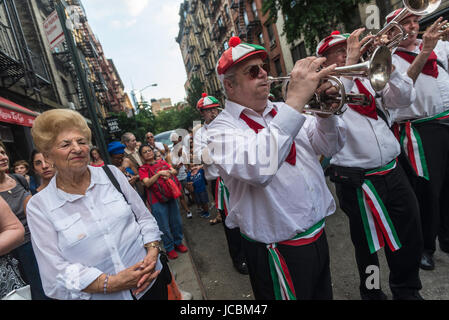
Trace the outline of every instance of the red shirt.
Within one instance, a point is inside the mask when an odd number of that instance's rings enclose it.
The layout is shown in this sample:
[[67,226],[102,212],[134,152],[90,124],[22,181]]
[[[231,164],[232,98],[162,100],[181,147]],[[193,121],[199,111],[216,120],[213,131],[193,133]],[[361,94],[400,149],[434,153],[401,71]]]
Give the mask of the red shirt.
[[[169,164],[163,160],[159,160],[152,165],[148,164],[145,164],[139,167],[139,171],[140,181],[146,178],[150,178],[158,172],[162,170],[168,170],[171,168]],[[147,198],[151,205],[155,203],[160,202],[162,196],[159,190],[158,184],[155,182],[150,188],[146,188]],[[160,177],[158,180],[164,178]]]

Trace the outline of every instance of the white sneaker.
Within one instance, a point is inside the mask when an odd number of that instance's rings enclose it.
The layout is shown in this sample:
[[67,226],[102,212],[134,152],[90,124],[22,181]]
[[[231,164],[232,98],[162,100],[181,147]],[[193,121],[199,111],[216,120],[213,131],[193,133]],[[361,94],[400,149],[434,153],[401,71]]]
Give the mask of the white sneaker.
[[187,212],[187,218],[190,219],[192,218],[192,214],[189,210],[189,212]]
[[180,289],[178,290],[180,291],[182,300],[193,300],[193,295],[189,292],[184,291]]

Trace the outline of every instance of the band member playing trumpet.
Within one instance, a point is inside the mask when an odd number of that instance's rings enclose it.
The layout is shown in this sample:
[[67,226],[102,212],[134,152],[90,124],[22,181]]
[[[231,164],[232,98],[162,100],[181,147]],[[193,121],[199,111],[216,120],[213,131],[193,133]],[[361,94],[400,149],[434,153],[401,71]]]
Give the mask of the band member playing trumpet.
[[232,37],[229,42],[230,46],[219,59],[216,70],[227,97],[224,110],[208,127],[208,151],[212,161],[229,190],[229,211],[226,221],[227,226],[231,228],[239,227],[243,238],[243,246],[255,299],[332,299],[328,246],[324,229],[325,218],[335,211],[335,203],[325,181],[318,157],[321,153],[329,157],[342,148],[345,140],[345,124],[338,116],[315,117],[303,114],[304,107],[316,90],[335,94],[330,83],[319,84],[336,66],[332,66],[316,71],[326,58],[310,57],[297,61],[292,71],[286,103],[273,103],[268,100],[270,87],[264,63],[267,53],[264,47],[242,43],[238,37]]
[[[400,146],[385,120],[385,115],[376,104],[376,96],[380,97],[386,105],[392,108],[406,108],[413,102],[414,92],[412,80],[402,75],[395,69],[383,90],[376,93],[367,78],[341,78],[348,92],[365,93],[371,100],[371,104],[367,106],[348,105],[342,116],[348,127],[346,145],[332,157],[329,172],[330,178],[335,184],[340,207],[349,218],[351,239],[354,246],[360,279],[360,293],[363,300],[383,300],[388,298],[381,289],[367,286],[367,279],[371,273],[367,271],[369,266],[379,266],[377,251],[386,245],[385,253],[390,269],[389,283],[394,299],[422,299],[419,293],[421,286],[419,275],[419,262],[422,245],[419,218],[418,203],[406,175],[396,159],[400,153]],[[358,41],[363,28],[355,30],[350,36],[335,32],[320,42],[317,48],[317,55],[326,57],[325,66],[335,63],[339,66],[356,64],[359,60],[361,52],[361,46],[370,36]]]
[[[446,23],[440,17],[426,30],[421,39],[416,39],[419,28],[419,16],[411,14],[400,22],[402,26],[408,34],[407,40],[403,40],[393,56],[393,61],[399,71],[407,74],[413,80],[416,91],[416,101],[408,108],[398,109],[391,115],[399,125],[400,130],[398,134],[405,154],[412,169],[408,172],[419,202],[424,243],[424,248],[420,265],[422,269],[430,270],[434,269],[433,255],[436,249],[436,237],[438,237],[441,250],[449,253],[449,209],[448,205],[449,189],[449,78],[448,70],[449,43],[440,39],[448,40],[449,29],[440,28]],[[396,15],[398,11],[394,11],[387,17],[387,21]]]

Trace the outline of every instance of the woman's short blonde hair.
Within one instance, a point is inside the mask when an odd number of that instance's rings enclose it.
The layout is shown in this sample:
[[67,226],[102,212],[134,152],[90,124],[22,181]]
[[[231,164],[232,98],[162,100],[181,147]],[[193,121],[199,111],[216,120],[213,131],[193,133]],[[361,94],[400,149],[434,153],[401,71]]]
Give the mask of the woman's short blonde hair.
[[90,129],[88,126],[86,121],[80,113],[69,109],[55,109],[53,110],[46,111],[35,119],[33,126],[31,130],[32,136],[37,149],[44,154],[48,154],[59,134],[67,130],[75,129],[79,131],[89,142],[90,145],[92,134]]

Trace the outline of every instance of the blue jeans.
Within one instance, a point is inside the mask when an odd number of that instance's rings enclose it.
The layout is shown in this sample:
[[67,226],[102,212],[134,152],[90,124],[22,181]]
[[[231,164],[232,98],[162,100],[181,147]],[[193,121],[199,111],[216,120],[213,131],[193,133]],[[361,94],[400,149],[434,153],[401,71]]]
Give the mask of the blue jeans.
[[151,209],[152,213],[156,220],[158,224],[159,229],[163,232],[162,239],[164,246],[165,250],[168,252],[173,250],[175,245],[179,245],[182,244],[183,236],[181,215],[180,214],[178,205],[176,199],[172,199],[165,203],[156,203],[151,205]]

